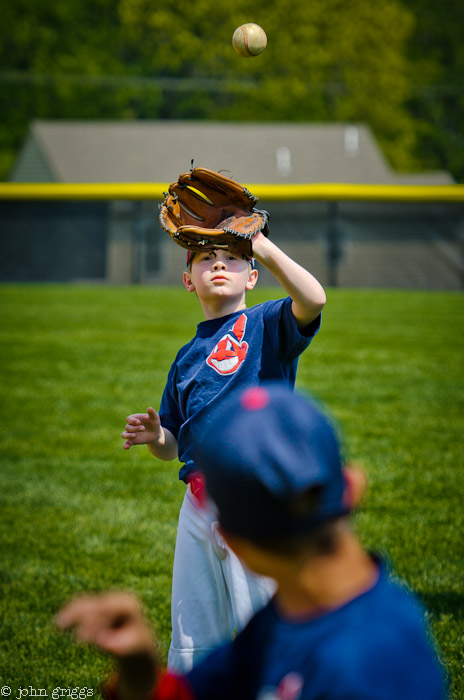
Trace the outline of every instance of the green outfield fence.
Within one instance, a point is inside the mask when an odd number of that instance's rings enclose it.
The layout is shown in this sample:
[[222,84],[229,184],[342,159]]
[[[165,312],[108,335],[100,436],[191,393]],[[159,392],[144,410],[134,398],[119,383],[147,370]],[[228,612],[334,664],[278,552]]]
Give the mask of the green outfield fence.
[[[353,287],[385,287],[459,290],[464,288],[464,185],[369,185],[325,183],[284,185],[247,183],[246,187],[259,198],[259,205],[270,212],[271,236],[283,249],[310,269],[325,285]],[[157,203],[161,202],[169,183],[1,183],[0,188],[0,234],[1,238],[0,281],[100,281],[118,284],[144,283],[169,284],[178,282],[184,256],[160,229],[157,218]],[[272,277],[262,269],[263,282],[272,284]]]

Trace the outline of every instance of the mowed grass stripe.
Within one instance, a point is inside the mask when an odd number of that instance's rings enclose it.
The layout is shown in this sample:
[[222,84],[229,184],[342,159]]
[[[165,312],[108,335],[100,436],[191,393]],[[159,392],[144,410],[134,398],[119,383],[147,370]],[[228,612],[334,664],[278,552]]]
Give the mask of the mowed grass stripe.
[[[184,490],[177,478],[179,464],[155,461],[144,447],[123,451],[120,436],[127,414],[158,405],[169,368],[179,347],[191,338],[201,315],[197,300],[181,288],[38,285],[0,286],[2,321],[0,333],[1,401],[0,538],[2,554],[0,564],[0,678],[13,688],[96,687],[108,661],[55,632],[52,617],[63,602],[80,591],[127,587],[140,595],[159,633],[161,658],[166,659],[170,630],[170,581],[177,517]],[[428,606],[430,618],[451,678],[453,698],[464,698],[463,578],[462,437],[464,433],[463,346],[463,297],[458,293],[329,289],[321,332],[300,361],[297,387],[312,392],[333,414],[344,437],[347,459],[363,464],[369,479],[368,496],[355,522],[364,543],[391,558],[395,570]],[[249,304],[280,296],[278,288],[258,289],[249,296]]]

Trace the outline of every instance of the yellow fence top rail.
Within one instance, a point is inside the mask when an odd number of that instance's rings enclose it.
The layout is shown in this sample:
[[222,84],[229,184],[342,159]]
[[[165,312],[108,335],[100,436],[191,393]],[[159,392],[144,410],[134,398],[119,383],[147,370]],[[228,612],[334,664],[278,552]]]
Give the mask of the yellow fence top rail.
[[[276,201],[314,200],[325,201],[388,201],[421,202],[464,202],[464,185],[377,185],[323,183],[319,184],[245,184],[247,188],[261,200]],[[168,189],[169,183],[0,183],[0,200],[163,200],[163,193]]]

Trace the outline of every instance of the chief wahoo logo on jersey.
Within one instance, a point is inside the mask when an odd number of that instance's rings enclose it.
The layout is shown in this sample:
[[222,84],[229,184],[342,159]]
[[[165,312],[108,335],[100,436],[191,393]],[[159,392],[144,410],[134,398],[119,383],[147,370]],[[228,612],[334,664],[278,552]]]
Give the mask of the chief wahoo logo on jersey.
[[242,340],[245,334],[247,319],[246,315],[242,313],[228,333],[221,338],[207,358],[205,362],[218,373],[222,375],[227,375],[235,373],[245,359],[248,349],[248,343]]

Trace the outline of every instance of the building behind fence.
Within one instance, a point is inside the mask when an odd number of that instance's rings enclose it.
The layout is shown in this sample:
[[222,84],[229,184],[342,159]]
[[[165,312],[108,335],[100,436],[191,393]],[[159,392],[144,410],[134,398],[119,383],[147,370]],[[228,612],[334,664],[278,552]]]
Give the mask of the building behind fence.
[[[101,183],[106,182],[170,182],[190,167],[191,157],[201,166],[219,170],[228,168],[237,180],[248,184],[264,182],[277,185],[305,183],[336,183],[394,185],[450,185],[453,181],[447,173],[395,174],[388,166],[367,128],[361,125],[219,124],[187,122],[73,123],[61,122],[38,122],[33,125],[11,175],[11,182]],[[364,201],[302,199],[298,201],[268,201],[260,197],[259,206],[269,210],[271,238],[328,286],[436,289],[462,289],[464,285],[464,202]],[[121,199],[57,201],[2,198],[0,202],[0,225],[1,237],[0,280],[4,282],[69,281],[96,281],[117,284],[172,284],[180,282],[186,254],[158,227],[158,201]],[[261,284],[273,284],[273,277],[262,269]]]

